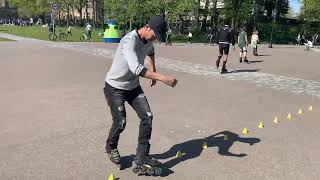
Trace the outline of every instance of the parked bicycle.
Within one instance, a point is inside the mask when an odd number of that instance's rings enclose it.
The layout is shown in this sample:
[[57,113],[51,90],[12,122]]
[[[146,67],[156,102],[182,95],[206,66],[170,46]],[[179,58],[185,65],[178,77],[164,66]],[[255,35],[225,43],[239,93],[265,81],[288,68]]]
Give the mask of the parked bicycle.
[[83,42],[87,42],[91,40],[87,33],[83,31],[82,35],[80,37],[80,41]]
[[60,30],[59,29],[59,33],[58,36],[55,32],[55,31],[49,34],[49,39],[52,41],[56,41],[59,37],[59,40],[64,41],[68,40],[67,39],[67,35],[63,32]]

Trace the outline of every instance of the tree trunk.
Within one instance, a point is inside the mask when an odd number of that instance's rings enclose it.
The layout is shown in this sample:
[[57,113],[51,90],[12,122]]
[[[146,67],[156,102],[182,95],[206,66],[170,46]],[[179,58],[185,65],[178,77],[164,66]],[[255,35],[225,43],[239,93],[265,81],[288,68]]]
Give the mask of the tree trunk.
[[184,21],[182,16],[179,17],[180,21],[180,27],[179,30],[180,28],[180,33],[183,34],[184,32]]
[[209,0],[205,0],[205,6],[203,14],[202,26],[202,30],[206,30],[207,22],[207,15],[209,3]]
[[218,25],[216,23],[215,19],[216,21],[217,9],[217,0],[213,0],[213,10],[211,18],[210,27],[213,27],[213,23],[215,27],[216,26]]
[[67,27],[69,27],[70,23],[70,6],[71,5],[67,4]]
[[200,7],[201,1],[202,0],[198,0],[198,10],[196,18],[197,26],[196,25],[197,29],[199,29],[200,19],[201,5]]
[[45,19],[45,13],[43,13],[40,15],[39,16],[42,21],[42,24],[46,24]]
[[80,21],[82,18],[82,7],[78,7],[80,8],[77,8],[77,12],[78,10]]
[[74,8],[75,7],[71,6],[72,15],[73,23],[73,27],[75,24],[75,19]]
[[85,5],[85,10],[86,16],[85,19],[86,17],[86,22],[89,22],[88,11],[88,1]]
[[97,18],[96,20],[97,14],[97,9],[95,0],[91,0],[92,6],[93,11],[92,12],[93,26],[96,27],[96,26]]

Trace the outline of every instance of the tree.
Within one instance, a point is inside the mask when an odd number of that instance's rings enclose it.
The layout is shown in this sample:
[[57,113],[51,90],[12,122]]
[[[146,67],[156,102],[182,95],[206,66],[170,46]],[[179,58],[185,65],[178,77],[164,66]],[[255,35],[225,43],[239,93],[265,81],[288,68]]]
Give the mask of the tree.
[[[276,18],[279,18],[281,16],[287,15],[290,8],[289,4],[289,0],[266,0],[265,3],[261,2],[262,3],[265,5],[265,8],[267,12],[267,17],[268,15],[269,19],[272,19],[274,10],[276,10]],[[277,1],[277,5],[276,3]]]
[[44,18],[46,13],[50,13],[51,9],[51,5],[53,2],[53,0],[11,0],[10,2],[12,6],[17,7],[18,9],[19,16],[30,17],[36,17],[34,16],[40,17],[43,21],[44,23]]
[[302,0],[302,4],[301,15],[304,20],[311,21],[320,21],[320,1],[318,0]]
[[80,19],[82,19],[82,11],[85,6],[86,6],[87,2],[87,0],[75,0],[74,3],[74,5],[78,12],[80,16]]
[[74,0],[60,0],[56,2],[58,3],[60,8],[59,9],[60,12],[63,12],[67,14],[67,26],[71,25],[70,24],[70,14],[73,8],[72,8],[74,5]]
[[232,20],[231,24],[234,29],[239,23],[244,23],[248,22],[251,16],[252,16],[253,2],[252,0],[224,0],[225,6],[223,13],[224,12],[225,17],[230,19]]

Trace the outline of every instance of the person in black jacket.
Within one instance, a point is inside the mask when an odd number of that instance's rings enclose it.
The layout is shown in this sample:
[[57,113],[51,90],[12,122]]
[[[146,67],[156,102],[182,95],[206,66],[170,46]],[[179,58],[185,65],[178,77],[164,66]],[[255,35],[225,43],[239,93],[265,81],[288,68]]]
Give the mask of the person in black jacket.
[[216,62],[216,67],[219,68],[221,57],[222,59],[223,53],[225,56],[225,60],[224,58],[222,68],[221,70],[221,74],[224,74],[228,72],[226,68],[226,65],[228,57],[230,46],[230,42],[233,46],[234,49],[235,41],[233,29],[227,24],[229,24],[229,20],[225,20],[225,25],[219,28],[218,32],[218,36],[219,50],[219,54],[218,58]]

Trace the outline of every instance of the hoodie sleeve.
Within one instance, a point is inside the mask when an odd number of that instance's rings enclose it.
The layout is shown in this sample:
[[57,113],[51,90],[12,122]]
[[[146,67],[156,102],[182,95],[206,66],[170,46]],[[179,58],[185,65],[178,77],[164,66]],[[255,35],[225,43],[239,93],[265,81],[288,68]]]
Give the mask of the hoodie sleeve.
[[138,57],[135,50],[135,40],[131,39],[126,39],[122,48],[122,53],[124,57],[128,64],[130,71],[134,74],[138,76],[144,76],[147,70],[148,69],[143,66],[145,65],[140,64],[138,60]]

